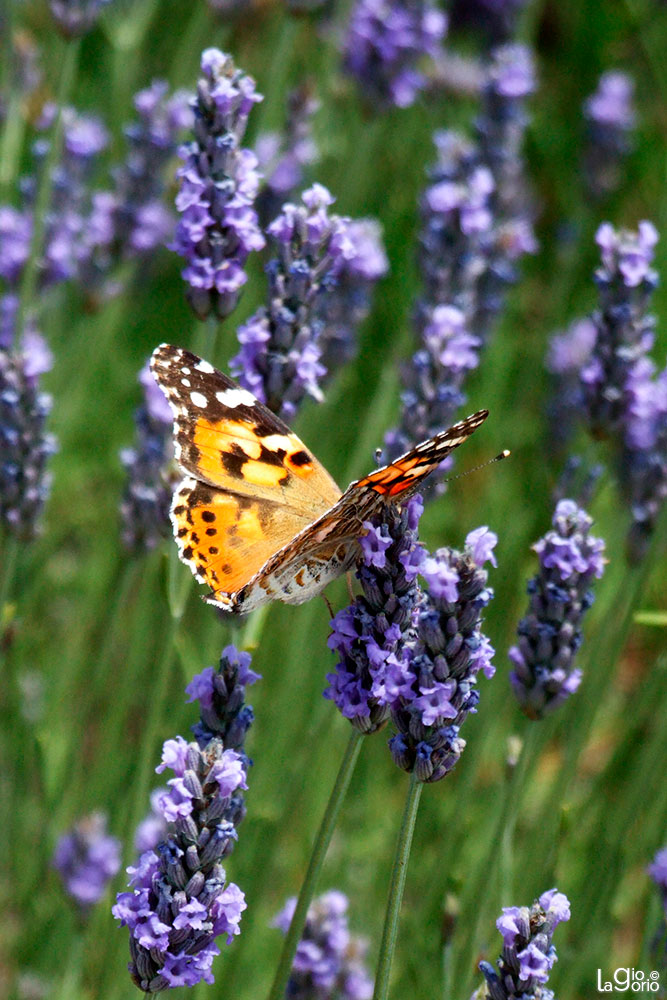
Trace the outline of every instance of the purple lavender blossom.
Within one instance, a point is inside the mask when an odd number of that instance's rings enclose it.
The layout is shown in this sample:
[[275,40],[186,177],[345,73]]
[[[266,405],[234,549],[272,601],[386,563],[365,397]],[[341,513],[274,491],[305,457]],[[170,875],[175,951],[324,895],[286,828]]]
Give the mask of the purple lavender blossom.
[[305,170],[319,159],[319,152],[313,136],[313,118],[320,106],[320,102],[313,95],[311,86],[304,84],[290,91],[287,100],[287,119],[283,133],[269,132],[260,134],[254,146],[259,168],[265,179],[258,195],[256,205],[262,227],[266,228],[279,213],[283,204],[292,200],[302,186]]
[[344,65],[348,72],[357,79],[363,98],[383,107],[390,106],[407,107],[413,104],[418,94],[425,87],[426,79],[418,67],[422,59],[438,55],[447,27],[446,15],[428,0],[357,0],[350,19],[344,46]]
[[633,134],[636,124],[636,114],[633,103],[634,81],[629,74],[619,71],[607,71],[600,77],[597,89],[584,103],[584,115],[587,125],[587,145],[584,156],[584,172],[589,193],[598,198],[608,195],[620,187],[624,162],[633,147]]
[[10,532],[23,539],[33,538],[38,531],[40,517],[50,490],[51,477],[47,470],[48,459],[56,450],[55,438],[44,430],[52,405],[51,397],[39,390],[40,376],[52,367],[52,356],[43,338],[29,324],[24,333],[18,350],[11,350],[0,343],[0,440],[2,444],[2,459],[0,463],[0,523]]
[[667,917],[667,846],[657,852],[652,862],[648,867],[647,871],[656,884],[661,893],[663,904]]
[[102,9],[112,0],[49,0],[50,11],[57,26],[63,35],[67,38],[74,38],[85,34],[95,26]]
[[492,662],[494,651],[481,629],[482,613],[494,594],[487,585],[488,572],[482,567],[487,560],[496,565],[493,550],[498,539],[485,526],[468,533],[463,553],[446,547],[426,558],[420,570],[428,589],[415,611],[415,638],[409,645],[398,669],[387,671],[385,693],[397,732],[389,744],[395,763],[404,770],[415,773],[420,781],[429,782],[440,780],[455,766],[466,745],[458,733],[469,712],[475,712],[480,697],[474,685],[481,670],[488,679],[496,672]]
[[254,153],[240,146],[252,106],[263,98],[256,92],[254,80],[236,68],[230,56],[212,48],[203,51],[196,99],[193,105],[195,114],[194,141],[180,149],[185,164],[178,172],[180,187],[175,204],[181,215],[173,247],[186,261],[183,277],[188,286],[187,297],[196,315],[203,319],[212,313],[222,319],[233,310],[247,277],[244,268],[250,252],[263,249],[264,241],[253,205],[258,188],[257,158]]
[[124,161],[113,170],[113,190],[94,192],[79,255],[80,278],[88,294],[107,278],[109,272],[121,259],[132,259],[148,254],[167,240],[173,232],[174,222],[172,213],[163,202],[165,168],[175,154],[178,140],[186,129],[192,127],[193,117],[188,95],[183,91],[169,92],[168,83],[155,79],[150,86],[138,92],[133,99],[137,118],[123,129],[128,148]]
[[328,371],[320,359],[327,342],[327,323],[329,310],[336,319],[340,312],[335,303],[340,279],[345,290],[345,275],[353,276],[360,252],[353,241],[356,231],[349,219],[328,213],[334,199],[326,188],[316,183],[302,195],[302,205],[285,204],[281,213],[267,229],[278,254],[267,266],[269,281],[268,305],[255,313],[237,332],[241,350],[230,362],[231,369],[240,382],[275,412],[291,421],[306,394],[321,402],[323,397],[321,383]]
[[[194,678],[186,690],[191,701],[199,700],[201,720],[193,729],[198,741],[189,743],[180,737],[165,742],[158,774],[168,768],[176,775],[150,797],[155,814],[140,832],[147,847],[134,868],[129,868],[131,892],[120,893],[112,910],[115,917],[130,928],[131,976],[136,985],[145,992],[157,992],[173,987],[214,981],[210,970],[213,958],[221,952],[214,939],[226,934],[228,944],[240,931],[239,922],[246,905],[243,893],[233,882],[226,885],[222,859],[231,852],[237,837],[237,828],[245,814],[243,792],[247,789],[246,774],[251,762],[244,751],[245,736],[253,718],[250,706],[245,706],[245,687],[259,678],[250,668],[250,656],[229,645],[223,650],[218,673],[209,667]],[[156,848],[149,844],[161,820],[165,831]]]
[[420,598],[420,592],[416,579],[426,556],[417,539],[417,529],[423,506],[420,497],[414,497],[402,508],[388,506],[379,524],[366,523],[367,534],[361,538],[362,561],[357,571],[363,593],[334,617],[328,646],[340,657],[333,672],[327,675],[329,686],[323,695],[334,702],[341,713],[362,733],[376,732],[389,719],[390,699],[386,685],[393,692],[393,678],[402,676],[414,610]]
[[172,415],[165,397],[155,381],[147,362],[138,376],[144,390],[144,401],[135,414],[137,441],[135,447],[122,449],[120,458],[128,476],[120,508],[123,542],[129,550],[137,553],[155,548],[169,533],[169,511],[176,475],[173,468]]
[[606,222],[596,233],[603,263],[595,274],[601,305],[592,318],[596,328],[595,342],[579,374],[586,420],[594,436],[609,436],[613,444],[621,489],[632,511],[633,521],[629,537],[628,555],[633,562],[643,558],[651,539],[657,518],[667,496],[667,373],[657,373],[649,354],[654,342],[655,320],[648,310],[651,295],[658,281],[652,264],[658,233],[650,222],[642,221],[636,231],[616,230]]
[[557,956],[552,940],[554,931],[558,924],[570,920],[570,903],[565,895],[554,889],[542,894],[532,907],[505,907],[496,925],[503,938],[503,951],[497,962],[498,972],[486,961],[480,962],[479,967],[487,982],[474,993],[475,1000],[553,1000],[553,993],[545,987]]
[[604,542],[590,534],[592,519],[574,501],[566,499],[558,503],[553,519],[553,528],[533,546],[539,557],[540,568],[536,576],[528,583],[529,610],[518,626],[519,643],[509,649],[509,657],[515,667],[509,677],[515,694],[523,711],[529,718],[538,719],[555,709],[577,690],[582,678],[581,670],[575,667],[576,654],[582,642],[582,622],[585,612],[593,603],[592,580],[601,577],[604,570]]
[[29,254],[32,229],[31,213],[26,210],[20,210],[7,205],[0,205],[0,276],[11,286],[17,285]]
[[121,845],[118,839],[107,833],[107,817],[100,813],[94,813],[77,822],[68,833],[64,834],[57,843],[52,860],[53,867],[59,872],[66,890],[84,913],[102,898],[109,882],[119,871],[121,862]]
[[150,792],[150,811],[139,824],[135,832],[134,849],[140,855],[147,851],[155,851],[159,844],[166,839],[168,830],[166,821],[160,807],[160,803],[163,797],[169,790],[165,787],[159,787]]
[[[332,890],[316,898],[309,908],[303,933],[297,948],[286,993],[291,1000],[370,1000],[373,993],[373,982],[369,975],[365,962],[368,945],[365,940],[350,933],[347,914],[349,902],[343,893]],[[284,935],[288,932],[296,905],[296,898],[291,898],[272,922]]]

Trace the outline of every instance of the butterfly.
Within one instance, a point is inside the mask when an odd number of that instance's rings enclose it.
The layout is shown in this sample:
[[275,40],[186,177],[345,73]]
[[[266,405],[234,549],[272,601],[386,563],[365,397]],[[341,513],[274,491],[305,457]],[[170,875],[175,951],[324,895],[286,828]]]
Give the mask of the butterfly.
[[360,554],[360,539],[366,532],[364,524],[387,503],[401,503],[418,490],[426,476],[481,425],[489,413],[483,409],[419,445],[385,466],[356,481],[342,492],[324,467],[289,427],[249,392],[206,361],[184,349],[162,343],[153,353],[150,366],[173,411],[175,458],[186,475],[175,490],[171,508],[171,519],[180,557],[198,580],[212,588],[205,601],[229,612],[247,613],[275,599],[291,604],[301,604],[323,590],[327,584],[353,566]]

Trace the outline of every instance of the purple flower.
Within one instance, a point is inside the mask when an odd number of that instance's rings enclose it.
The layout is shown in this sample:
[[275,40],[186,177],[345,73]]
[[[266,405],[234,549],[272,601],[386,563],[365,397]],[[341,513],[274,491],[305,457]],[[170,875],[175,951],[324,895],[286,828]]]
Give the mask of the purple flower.
[[479,967],[485,978],[485,983],[474,995],[479,1000],[535,1000],[548,1000],[553,997],[552,992],[541,987],[546,983],[557,956],[551,940],[557,924],[570,919],[570,906],[566,896],[554,889],[541,895],[539,901],[535,901],[532,907],[505,907],[496,924],[503,938],[503,951],[497,962],[497,972],[489,962],[481,961]]
[[381,727],[389,716],[389,705],[385,704],[387,685],[392,690],[400,690],[402,673],[405,663],[405,639],[411,624],[413,611],[419,598],[419,589],[415,579],[423,554],[417,538],[417,527],[423,508],[420,497],[414,497],[401,509],[391,506],[386,508],[380,521],[374,524],[362,544],[363,559],[357,571],[363,593],[334,617],[328,645],[340,657],[333,672],[327,675],[328,687],[325,694],[360,732],[373,732]]
[[107,817],[100,813],[94,813],[77,822],[68,833],[64,834],[57,843],[52,860],[53,867],[59,872],[66,890],[73,898],[84,913],[102,898],[109,882],[118,872],[121,862],[121,841],[107,833]]
[[494,594],[487,586],[488,573],[481,567],[492,555],[497,538],[485,528],[469,533],[464,552],[443,548],[425,561],[422,573],[428,589],[416,606],[414,614],[414,635],[407,643],[402,689],[398,696],[387,695],[397,733],[389,743],[395,763],[404,770],[415,771],[422,782],[441,780],[456,764],[466,744],[458,733],[469,712],[475,712],[479,699],[476,687],[477,674],[482,670],[487,677],[493,676],[493,649],[481,630],[482,613]]
[[356,78],[364,99],[373,101],[381,107],[391,106],[406,107],[411,105],[427,81],[417,66],[424,56],[434,57],[438,55],[447,27],[446,15],[427,0],[357,0],[351,15],[344,46],[344,65],[348,72]]
[[173,464],[172,424],[173,418],[165,397],[155,381],[147,362],[139,373],[139,380],[144,390],[144,404],[137,409],[135,416],[137,441],[135,447],[123,449],[120,457],[127,474],[127,480],[120,508],[123,542],[130,551],[139,552],[155,548],[170,531],[169,512],[176,475]]
[[553,519],[553,528],[533,546],[539,557],[540,568],[536,576],[528,583],[529,610],[518,626],[519,643],[509,649],[509,657],[514,666],[510,679],[515,694],[525,714],[534,719],[540,718],[560,705],[579,687],[582,672],[575,668],[576,653],[582,642],[581,628],[584,614],[594,601],[590,587],[593,579],[601,577],[604,569],[604,542],[590,534],[592,520],[574,501],[566,499],[558,503]]
[[32,220],[29,212],[19,210],[7,205],[0,205],[0,276],[13,286],[19,279],[29,253],[32,229]]
[[[30,325],[25,330],[18,350],[14,351],[0,345],[0,439],[2,455],[0,462],[0,522],[6,530],[24,539],[33,538],[38,531],[41,514],[50,490],[51,478],[47,468],[48,461],[56,449],[55,438],[44,430],[52,405],[51,397],[39,390],[40,376],[48,371],[52,364],[52,355],[44,340]],[[9,327],[13,329],[15,310],[10,309]]]
[[240,382],[275,412],[291,420],[305,395],[309,395],[319,401],[323,398],[321,383],[327,371],[321,360],[322,348],[326,346],[328,311],[337,294],[337,284],[342,275],[351,270],[349,262],[358,259],[350,220],[328,213],[334,197],[321,184],[316,184],[303,193],[301,206],[286,204],[267,230],[276,250],[276,257],[268,264],[269,290],[267,306],[260,309],[239,330],[240,351],[229,363]]
[[92,29],[97,21],[103,7],[112,0],[49,0],[49,5],[53,18],[62,34],[67,38],[74,38],[85,34]]
[[[187,743],[181,736],[165,742],[158,774],[169,768],[175,773],[164,788],[153,793],[151,801],[165,823],[161,841],[156,846],[150,843],[133,868],[128,868],[130,892],[119,893],[112,913],[130,929],[131,977],[143,992],[156,992],[176,986],[192,986],[201,981],[212,983],[211,964],[220,951],[215,939],[225,935],[228,944],[239,931],[240,916],[246,905],[242,891],[233,883],[226,884],[222,860],[233,848],[238,826],[245,813],[243,798],[249,761],[243,749],[245,735],[252,721],[252,709],[244,704],[244,686],[259,678],[250,668],[250,657],[229,645],[223,652],[218,673],[207,667],[188,687],[189,700],[200,699],[201,720],[195,728],[198,742]],[[153,834],[154,824],[142,833]]]
[[166,792],[166,788],[161,787],[153,790],[150,796],[151,809],[147,816],[141,821],[135,832],[134,847],[136,852],[140,855],[155,850],[160,842],[164,840],[167,832],[167,824],[158,802]]
[[584,155],[584,169],[588,190],[595,197],[601,198],[611,193],[620,186],[624,162],[633,147],[633,134],[636,124],[636,115],[633,103],[634,82],[628,74],[620,71],[606,71],[600,78],[597,89],[584,103],[584,115],[587,126],[587,143]]
[[197,97],[193,105],[195,114],[194,141],[180,149],[185,162],[178,172],[181,186],[175,201],[181,216],[172,247],[187,261],[182,275],[188,286],[188,299],[195,313],[202,319],[212,313],[222,318],[232,312],[246,278],[244,269],[249,253],[263,248],[264,242],[253,205],[259,183],[256,155],[241,146],[250,111],[262,97],[256,92],[254,80],[235,67],[231,58],[216,49],[206,49],[201,56],[202,76],[198,82]]
[[[294,1000],[310,1000],[315,997],[327,998],[335,996],[339,1000],[371,1000],[373,987],[365,962],[368,944],[365,940],[350,933],[347,916],[348,900],[343,893],[332,890],[315,899],[309,908],[303,933],[297,948],[287,989],[287,995]],[[290,926],[296,903],[295,898],[289,899],[272,923],[285,935]]]

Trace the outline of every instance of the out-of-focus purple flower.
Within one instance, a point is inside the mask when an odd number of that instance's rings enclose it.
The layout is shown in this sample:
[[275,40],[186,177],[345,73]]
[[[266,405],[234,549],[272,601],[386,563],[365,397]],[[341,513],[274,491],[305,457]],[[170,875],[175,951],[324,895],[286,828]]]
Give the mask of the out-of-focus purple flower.
[[29,254],[32,229],[32,223],[31,214],[27,211],[22,211],[3,204],[0,208],[0,277],[4,278],[8,284],[15,285],[18,281]]
[[400,685],[400,678],[405,668],[406,640],[420,593],[416,580],[425,554],[418,541],[417,529],[423,506],[420,497],[414,497],[401,509],[388,505],[379,524],[367,524],[367,534],[362,540],[362,560],[357,572],[363,593],[334,617],[328,645],[339,657],[333,673],[326,675],[329,685],[324,696],[333,701],[344,716],[363,733],[373,732],[380,728],[389,716],[388,684],[393,693]]
[[272,132],[260,134],[254,146],[259,168],[264,177],[264,182],[258,195],[256,205],[262,227],[266,228],[279,213],[283,204],[294,199],[303,181],[305,170],[319,159],[319,152],[313,136],[312,121],[321,104],[313,95],[312,89],[307,83],[290,91],[287,101],[287,119],[283,133]]
[[570,919],[570,904],[565,895],[554,889],[541,895],[532,907],[507,907],[495,924],[503,937],[503,951],[497,962],[498,973],[487,961],[480,962],[479,967],[485,978],[485,984],[473,994],[476,1000],[553,1000],[553,992],[544,988],[557,956],[552,940],[556,925]]
[[606,71],[600,78],[597,89],[584,103],[584,115],[587,126],[587,144],[584,156],[584,171],[589,193],[596,197],[602,197],[611,193],[620,186],[624,161],[633,148],[633,134],[636,124],[636,114],[633,101],[634,81],[630,75],[621,71]]
[[604,569],[604,542],[590,534],[592,520],[574,501],[566,499],[558,502],[550,531],[533,546],[539,557],[540,568],[536,576],[528,583],[529,611],[518,625],[519,642],[508,651],[514,667],[509,679],[522,709],[529,718],[538,719],[559,706],[578,688],[583,674],[575,666],[576,653],[582,642],[582,623],[584,614],[593,602],[592,581],[602,576]]
[[119,872],[121,861],[121,845],[118,839],[107,833],[107,817],[100,813],[94,813],[77,822],[70,831],[61,837],[55,848],[52,863],[61,876],[65,888],[84,913],[102,898],[109,882]]
[[174,774],[165,787],[153,793],[152,801],[165,823],[166,831],[158,845],[143,852],[136,866],[129,869],[131,891],[118,894],[112,914],[130,929],[130,973],[135,984],[145,992],[158,992],[168,988],[214,982],[210,966],[220,951],[215,938],[225,934],[228,944],[240,930],[241,913],[246,907],[243,893],[234,883],[227,883],[222,861],[234,847],[238,825],[244,816],[243,791],[247,788],[246,773],[250,762],[244,752],[244,738],[252,719],[252,710],[244,702],[245,687],[259,677],[250,668],[250,657],[230,646],[223,650],[218,674],[208,667],[187,688],[191,700],[200,700],[201,720],[195,730],[198,742],[187,743],[181,736],[165,742],[158,774],[170,769]]
[[[352,934],[349,929],[347,912],[349,904],[344,893],[332,890],[315,899],[309,908],[303,933],[295,954],[286,995],[292,1000],[370,1000],[373,992],[373,982],[369,975],[365,960],[368,946],[365,940]],[[297,900],[292,897],[274,919],[273,923],[284,935],[288,932]]]
[[420,571],[428,589],[415,611],[415,639],[409,646],[403,665],[399,684],[386,686],[393,721],[398,731],[389,744],[395,764],[408,772],[415,771],[420,781],[434,782],[441,779],[454,767],[465,747],[465,741],[459,736],[460,728],[469,712],[475,712],[479,699],[475,684],[480,670],[489,678],[496,672],[492,662],[494,651],[481,629],[483,612],[494,593],[487,585],[488,575],[482,564],[489,559],[495,564],[493,550],[498,538],[486,528],[480,528],[468,535],[463,553],[447,548],[439,549],[432,558],[427,559]]
[[247,277],[244,269],[249,253],[262,249],[265,241],[259,228],[254,202],[259,183],[256,154],[241,146],[250,111],[262,97],[256,92],[254,79],[236,69],[230,56],[212,48],[203,52],[194,110],[194,141],[180,149],[185,164],[179,169],[180,187],[175,204],[181,216],[172,247],[187,261],[182,275],[188,286],[187,297],[194,311],[201,319],[212,313],[222,318],[232,312]]
[[135,834],[134,847],[137,854],[142,854],[147,851],[154,851],[165,838],[167,833],[167,822],[160,808],[160,801],[167,791],[163,786],[153,790],[150,795],[150,811],[137,827]]
[[172,415],[164,395],[154,379],[147,362],[140,372],[139,380],[144,390],[144,401],[135,414],[137,440],[134,448],[124,448],[119,456],[127,474],[127,480],[120,508],[123,542],[133,553],[153,549],[169,532],[169,511],[176,475],[173,468]]
[[351,16],[344,45],[344,66],[356,79],[364,99],[383,106],[409,107],[426,84],[426,78],[418,67],[424,57],[434,57],[439,53],[447,26],[446,15],[428,0],[356,0]]
[[657,852],[652,862],[648,867],[647,871],[656,884],[661,893],[666,914],[667,916],[667,846]]
[[[52,405],[51,397],[39,390],[39,377],[51,368],[53,357],[44,340],[30,325],[25,330],[18,349],[12,350],[0,345],[0,523],[10,532],[25,540],[34,537],[39,528],[39,520],[50,489],[51,477],[47,470],[48,459],[56,450],[55,438],[44,430]],[[14,325],[13,316],[9,324]]]
[[92,29],[97,21],[101,11],[112,0],[49,0],[49,5],[53,18],[62,34],[67,38],[74,38],[85,34]]
[[371,281],[360,278],[359,251],[354,239],[360,234],[347,218],[329,213],[334,198],[321,184],[315,184],[302,195],[302,205],[287,204],[267,229],[277,255],[267,266],[269,282],[268,303],[239,328],[238,334],[241,350],[229,364],[241,383],[274,411],[291,420],[303,398],[308,394],[319,401],[323,398],[321,384],[327,372],[321,359],[323,347],[327,347],[329,315],[333,317],[333,336],[340,336],[341,301],[350,285],[365,285],[367,290]]

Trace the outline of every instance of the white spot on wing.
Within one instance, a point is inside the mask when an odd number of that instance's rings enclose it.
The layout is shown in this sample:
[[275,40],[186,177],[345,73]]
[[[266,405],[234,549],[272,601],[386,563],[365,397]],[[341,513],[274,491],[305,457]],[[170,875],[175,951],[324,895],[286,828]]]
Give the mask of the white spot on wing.
[[194,405],[200,408],[203,408],[207,406],[207,400],[205,396],[201,393],[194,391],[190,393],[190,398],[193,404]]
[[186,387],[189,388],[191,387],[191,381],[187,378],[182,378],[181,380],[181,384]]
[[200,360],[195,366],[195,369],[206,374],[212,374],[215,370],[211,364],[204,360]]
[[215,393],[217,400],[223,405],[233,408],[243,405],[250,406],[255,405],[256,401],[255,397],[247,390],[240,388],[234,388]]

